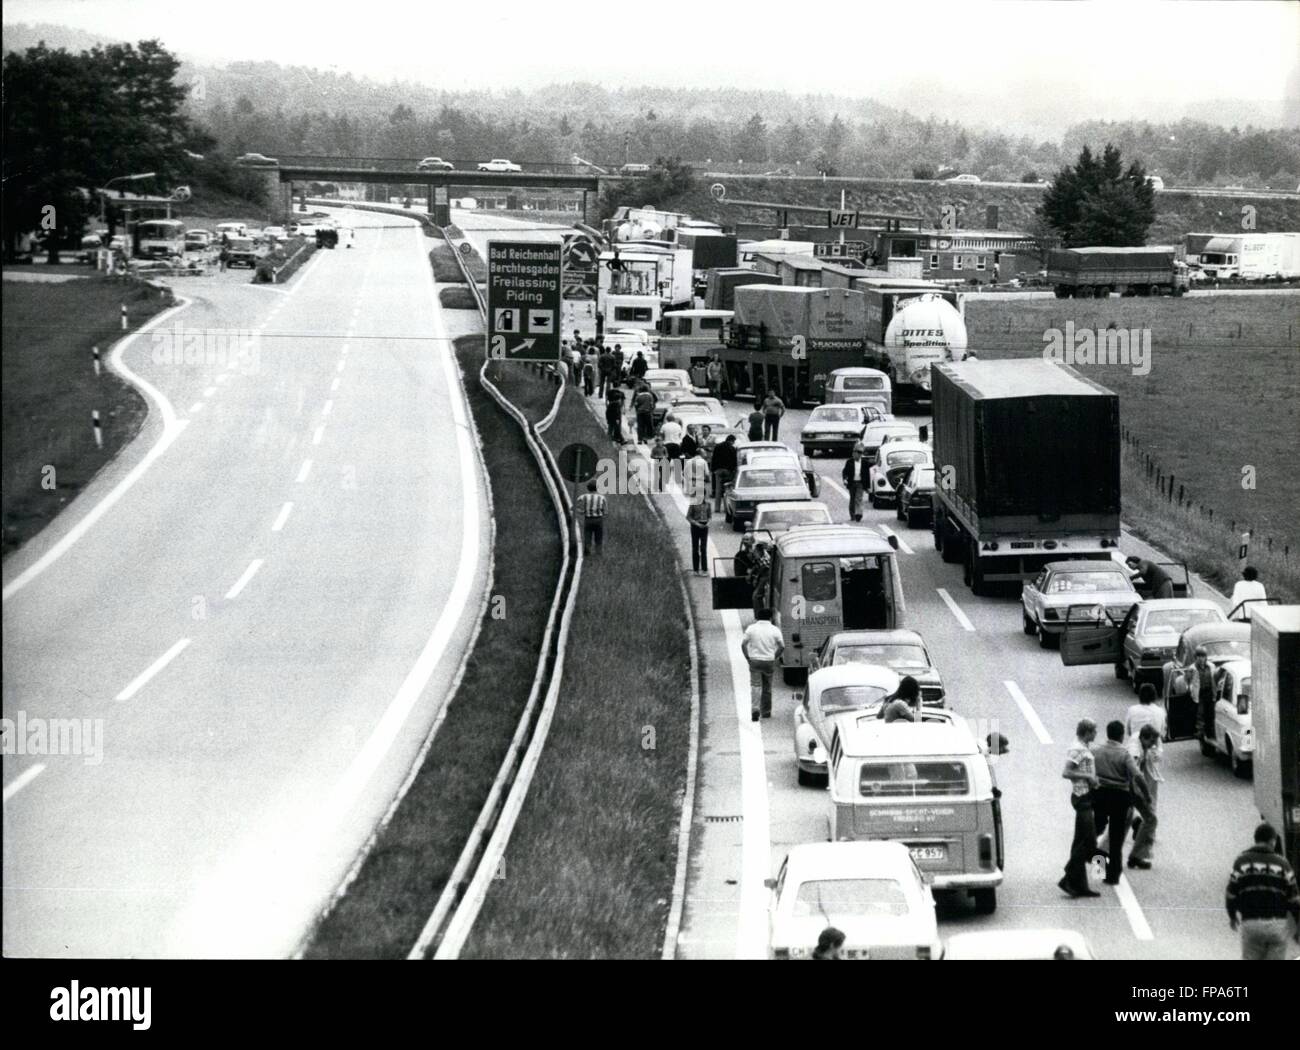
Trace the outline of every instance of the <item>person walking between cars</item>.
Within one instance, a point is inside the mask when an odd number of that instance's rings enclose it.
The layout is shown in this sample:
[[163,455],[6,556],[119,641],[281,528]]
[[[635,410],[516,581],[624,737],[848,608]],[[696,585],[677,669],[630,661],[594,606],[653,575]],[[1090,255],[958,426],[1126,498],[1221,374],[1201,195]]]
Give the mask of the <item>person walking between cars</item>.
[[1107,742],[1093,752],[1098,783],[1094,804],[1097,835],[1108,835],[1108,845],[1105,884],[1117,886],[1122,870],[1124,842],[1129,831],[1132,808],[1139,797],[1146,803],[1146,786],[1134,758],[1124,743],[1124,724],[1116,719],[1107,724]]
[[630,365],[630,373],[634,379],[639,380],[643,378],[648,369],[648,363],[641,350],[638,350]]
[[724,441],[715,447],[711,463],[714,490],[715,510],[721,514],[723,508],[725,487],[734,479],[738,461],[734,435],[728,435]]
[[682,483],[684,493],[687,499],[693,502],[708,502],[709,498],[708,488],[710,476],[709,467],[697,446],[694,451],[693,455],[685,460],[683,468]]
[[624,352],[620,344],[615,344],[613,351],[614,367],[613,371],[614,381],[616,385],[621,384],[623,379],[624,371]]
[[1228,605],[1232,620],[1250,622],[1252,607],[1263,602],[1267,597],[1265,587],[1258,579],[1258,572],[1254,567],[1248,565],[1242,571],[1242,579],[1236,582]]
[[653,491],[657,493],[663,493],[666,481],[665,468],[668,457],[668,453],[661,434],[653,437],[653,444],[650,451],[650,456],[652,465]]
[[772,548],[771,543],[756,541],[750,551],[751,561],[748,575],[752,590],[752,607],[756,616],[763,610],[770,608],[771,588]]
[[1143,727],[1150,726],[1154,728],[1158,740],[1164,737],[1167,721],[1167,712],[1163,706],[1156,704],[1157,696],[1155,686],[1148,682],[1139,687],[1138,702],[1128,708],[1125,718],[1125,729],[1130,748],[1135,758],[1140,759],[1141,753],[1138,736]]
[[770,622],[770,610],[763,608],[758,611],[755,621],[746,628],[742,639],[741,648],[750,668],[751,690],[751,721],[758,721],[760,717],[771,718],[772,678],[776,664],[781,658],[784,647],[782,632]]
[[583,371],[584,392],[587,397],[594,395],[598,360],[597,355],[593,352],[588,352],[584,360]]
[[1283,960],[1287,959],[1288,937],[1300,944],[1300,895],[1294,870],[1282,853],[1279,837],[1272,825],[1264,821],[1254,832],[1254,844],[1235,859],[1226,889],[1225,902],[1232,930],[1240,932],[1242,960]]
[[764,428],[764,440],[779,441],[779,430],[781,419],[787,409],[777,393],[773,391],[768,393],[763,402]]
[[576,499],[575,515],[582,520],[584,553],[591,554],[593,549],[603,549],[603,523],[607,508],[606,497],[598,493],[596,479],[587,481],[587,491]]
[[1213,741],[1214,733],[1216,692],[1215,669],[1209,662],[1207,650],[1202,646],[1197,646],[1194,652],[1194,661],[1184,676],[1189,694],[1196,703],[1196,736],[1203,741]]
[[1075,815],[1074,833],[1069,858],[1065,867],[1065,875],[1057,885],[1071,897],[1099,897],[1099,893],[1087,885],[1087,867],[1096,852],[1096,833],[1094,813],[1094,792],[1098,784],[1095,760],[1091,745],[1096,736],[1096,723],[1085,717],[1076,726],[1076,740],[1067,751],[1067,757],[1062,776],[1071,782],[1071,802]]
[[674,465],[681,456],[681,442],[683,435],[683,428],[674,415],[670,411],[665,417],[660,429],[668,452],[668,458]]
[[707,555],[709,528],[712,512],[709,500],[705,497],[690,503],[686,513],[690,528],[693,571],[698,575],[708,575]]
[[747,438],[750,442],[763,440],[764,416],[760,400],[756,399],[754,409],[743,419],[739,421],[737,425],[747,425]]
[[842,473],[843,480],[849,495],[849,511],[851,520],[857,522],[862,520],[861,501],[863,493],[869,486],[870,467],[865,458],[865,446],[860,442],[856,442],[850,456],[845,462]]
[[605,414],[610,440],[620,447],[624,441],[622,429],[623,412],[625,400],[625,394],[619,386],[612,386],[607,394]]
[[1157,813],[1158,785],[1163,778],[1160,772],[1161,754],[1161,742],[1159,732],[1152,724],[1143,724],[1137,735],[1141,754],[1137,759],[1138,769],[1146,791],[1135,795],[1134,803],[1137,813],[1133,820],[1134,839],[1128,862],[1128,867],[1142,870],[1151,869],[1151,858],[1158,821]]
[[656,399],[649,386],[643,383],[633,398],[633,404],[636,416],[637,436],[638,442],[646,442],[650,440],[653,434],[653,411]]
[[918,681],[913,676],[903,676],[895,692],[884,698],[876,716],[887,724],[897,721],[915,722],[920,720],[922,700]]
[[611,350],[603,349],[598,358],[599,379],[600,383],[599,390],[599,396],[603,399],[614,380],[615,359]]

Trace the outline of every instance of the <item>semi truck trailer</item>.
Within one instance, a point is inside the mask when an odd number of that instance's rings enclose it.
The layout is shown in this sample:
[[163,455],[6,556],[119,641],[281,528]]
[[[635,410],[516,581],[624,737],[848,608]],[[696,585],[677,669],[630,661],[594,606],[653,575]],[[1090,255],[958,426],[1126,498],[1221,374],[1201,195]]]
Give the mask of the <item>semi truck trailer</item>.
[[1050,250],[1047,262],[1047,283],[1053,287],[1057,298],[1108,297],[1111,292],[1127,295],[1147,296],[1161,294],[1180,296],[1189,288],[1188,267],[1178,258],[1179,248],[1168,247],[1093,247]]
[[1200,266],[1205,276],[1212,280],[1292,280],[1300,277],[1300,233],[1281,232],[1215,236],[1206,242],[1199,255]]
[[1251,675],[1252,679],[1251,726],[1254,737],[1253,773],[1255,798],[1259,812],[1282,836],[1284,853],[1294,867],[1300,868],[1300,605],[1265,605],[1261,603],[1251,611]]
[[963,563],[965,583],[978,595],[996,585],[1028,580],[1051,560],[1109,559],[1118,548],[1120,533],[1120,437],[1118,396],[1066,366],[1039,359],[939,364],[932,367],[935,490],[933,521],[934,542],[946,562]]

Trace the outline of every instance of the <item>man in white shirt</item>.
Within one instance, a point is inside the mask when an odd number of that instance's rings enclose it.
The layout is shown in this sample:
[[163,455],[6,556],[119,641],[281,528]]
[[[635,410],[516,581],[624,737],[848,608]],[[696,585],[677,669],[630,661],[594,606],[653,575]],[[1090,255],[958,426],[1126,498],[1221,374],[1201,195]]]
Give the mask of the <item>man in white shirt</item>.
[[1143,752],[1138,736],[1143,726],[1150,725],[1155,729],[1158,738],[1163,738],[1167,721],[1167,713],[1164,707],[1156,703],[1157,696],[1155,686],[1148,682],[1143,684],[1139,691],[1139,702],[1129,707],[1125,719],[1126,738],[1130,752],[1135,758],[1140,759]]
[[686,461],[683,471],[683,491],[687,499],[692,502],[707,499],[710,474],[708,465],[701,451],[697,448],[695,454]]
[[1252,566],[1246,566],[1243,570],[1241,579],[1235,585],[1229,602],[1232,619],[1249,622],[1251,618],[1251,606],[1254,600],[1265,599],[1267,595],[1263,584],[1259,582],[1257,570]]
[[763,609],[759,612],[756,619],[744,632],[741,647],[751,671],[751,721],[758,721],[761,716],[767,718],[771,717],[772,678],[776,664],[781,658],[784,648],[782,632],[772,624],[770,610]]
[[674,465],[681,455],[681,443],[684,433],[683,428],[671,412],[666,415],[660,429],[660,432],[668,452],[668,461]]

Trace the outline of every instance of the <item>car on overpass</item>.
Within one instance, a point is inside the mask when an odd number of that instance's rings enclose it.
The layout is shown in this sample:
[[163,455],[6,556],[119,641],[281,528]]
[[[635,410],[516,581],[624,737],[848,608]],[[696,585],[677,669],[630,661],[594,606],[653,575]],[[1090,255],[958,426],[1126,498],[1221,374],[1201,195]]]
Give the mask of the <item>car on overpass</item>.
[[947,179],[945,181],[956,183],[981,183],[980,177],[976,175],[967,173],[962,173]]
[[481,172],[514,173],[521,173],[523,169],[521,166],[507,159],[499,158],[495,158],[485,162],[481,162],[477,164],[477,170]]
[[252,152],[241,155],[233,161],[237,165],[251,166],[264,165],[279,165],[278,159],[265,156],[260,153]]
[[775,879],[766,880],[772,892],[769,908],[769,956],[778,960],[810,958],[822,930],[832,925],[846,934],[840,957],[847,959],[939,959],[942,954],[933,896],[927,882],[903,844],[894,841],[809,843],[792,846]]
[[618,169],[619,174],[624,175],[643,175],[648,174],[651,170],[651,165],[642,163],[626,163]]
[[417,171],[432,171],[436,170],[449,171],[454,170],[454,165],[440,157],[435,156],[431,156],[422,159],[417,163]]

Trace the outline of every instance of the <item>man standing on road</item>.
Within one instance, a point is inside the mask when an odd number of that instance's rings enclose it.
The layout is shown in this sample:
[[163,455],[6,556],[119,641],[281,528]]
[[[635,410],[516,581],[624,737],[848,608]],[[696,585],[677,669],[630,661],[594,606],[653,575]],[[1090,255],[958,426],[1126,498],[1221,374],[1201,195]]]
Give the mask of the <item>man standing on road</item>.
[[763,401],[764,429],[764,440],[779,441],[779,430],[781,419],[786,410],[785,405],[776,392],[772,390]]
[[710,504],[707,497],[690,502],[686,514],[690,528],[693,571],[698,575],[708,575],[707,553],[709,526],[712,515]]
[[864,456],[865,446],[859,442],[854,445],[850,456],[846,461],[842,473],[843,480],[849,495],[849,510],[851,521],[861,521],[863,516],[860,510],[862,494],[869,484],[870,467]]
[[1134,759],[1124,744],[1124,724],[1116,719],[1107,724],[1107,741],[1093,753],[1098,784],[1094,803],[1097,835],[1108,834],[1109,845],[1104,883],[1117,886],[1122,871],[1124,842],[1127,835],[1135,798],[1145,799],[1145,783]]
[[1134,556],[1126,557],[1127,566],[1139,575],[1150,590],[1152,599],[1165,599],[1174,597],[1172,578],[1165,572],[1163,568],[1154,562]]
[[721,398],[723,368],[718,355],[714,354],[706,367],[706,379],[710,397]]
[[584,553],[591,554],[593,546],[597,549],[603,549],[603,522],[607,507],[606,497],[597,493],[597,482],[593,479],[587,482],[587,491],[576,500],[575,515],[582,521]]
[[614,382],[615,359],[613,353],[607,349],[603,349],[598,358],[598,363],[600,379],[599,396],[604,398],[609,388]]
[[622,430],[622,423],[625,395],[621,387],[615,385],[607,392],[605,413],[610,439],[617,445],[622,445],[624,441]]
[[1127,709],[1125,720],[1125,729],[1131,751],[1136,759],[1141,758],[1141,748],[1137,738],[1143,726],[1153,726],[1158,740],[1162,738],[1166,729],[1167,715],[1165,708],[1155,703],[1157,696],[1155,686],[1149,682],[1144,684],[1139,688],[1138,702]]
[[590,397],[595,393],[596,376],[599,363],[598,356],[593,349],[589,349],[585,357],[583,369],[584,383],[584,393]]
[[1251,618],[1252,605],[1262,601],[1267,597],[1264,585],[1258,579],[1258,571],[1252,566],[1246,566],[1242,572],[1242,579],[1235,584],[1229,603],[1230,612],[1233,620],[1249,622]]
[[645,442],[650,440],[653,434],[653,411],[656,399],[648,385],[643,382],[634,397],[633,402],[636,415],[637,437],[639,442]]
[[709,503],[709,493],[708,488],[710,477],[709,467],[697,445],[691,457],[685,460],[683,471],[683,490],[687,498],[693,502]]
[[620,344],[615,344],[613,351],[614,366],[613,373],[615,386],[621,384],[623,376],[624,360],[624,352]]
[[638,350],[630,366],[630,374],[636,380],[641,380],[648,369],[648,363],[644,356],[642,351]]
[[1065,867],[1065,875],[1057,885],[1071,897],[1099,897],[1100,893],[1089,888],[1087,881],[1087,866],[1096,852],[1096,836],[1093,795],[1098,783],[1095,760],[1091,745],[1096,736],[1096,723],[1086,718],[1077,723],[1076,740],[1067,751],[1067,759],[1062,776],[1072,783],[1071,803],[1075,813],[1074,833],[1069,859]]
[[1215,716],[1215,667],[1209,663],[1207,650],[1202,646],[1197,646],[1194,652],[1194,663],[1187,671],[1184,677],[1189,694],[1196,703],[1196,734],[1199,739],[1213,739]]
[[1300,942],[1300,895],[1294,870],[1283,856],[1276,830],[1266,822],[1256,827],[1253,844],[1236,859],[1227,885],[1225,902],[1232,929],[1240,931],[1243,960],[1285,960],[1287,956],[1288,925],[1291,939]]
[[674,415],[670,412],[667,413],[661,426],[660,431],[666,446],[670,463],[674,466],[681,456],[681,442],[683,435],[683,428]]
[[726,486],[734,479],[737,466],[737,455],[734,435],[728,435],[724,441],[715,448],[712,459],[712,473],[714,485],[715,510],[720,514],[723,509],[723,497]]
[[771,611],[765,608],[759,611],[755,620],[744,632],[741,647],[750,669],[751,679],[751,721],[758,721],[760,717],[771,718],[772,675],[784,649],[782,634],[770,621]]
[[1134,842],[1129,856],[1128,867],[1143,870],[1151,869],[1151,857],[1158,821],[1157,813],[1158,785],[1163,778],[1160,773],[1161,749],[1160,735],[1152,724],[1143,724],[1137,736],[1141,754],[1137,759],[1139,771],[1146,790],[1145,795],[1140,792],[1135,796],[1135,806],[1139,813],[1134,819]]

